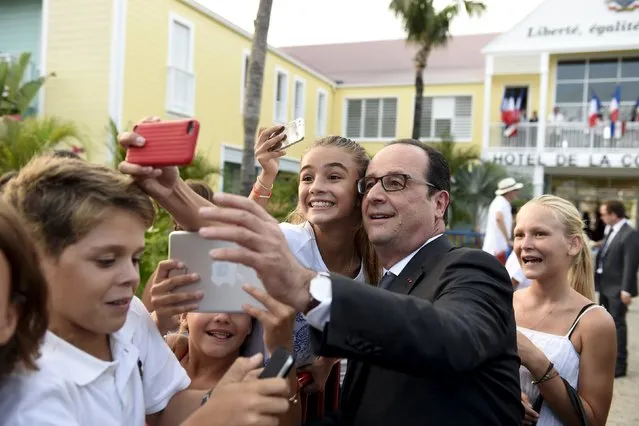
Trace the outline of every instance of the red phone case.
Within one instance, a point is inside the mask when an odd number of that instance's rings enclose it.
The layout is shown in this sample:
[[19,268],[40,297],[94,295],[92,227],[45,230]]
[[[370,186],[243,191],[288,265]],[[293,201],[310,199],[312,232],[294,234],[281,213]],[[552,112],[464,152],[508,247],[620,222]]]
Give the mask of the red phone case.
[[141,148],[132,146],[127,149],[126,161],[137,165],[158,167],[187,165],[191,163],[194,157],[200,125],[196,119],[185,119],[172,121],[140,123],[133,128],[134,132],[145,138],[146,142]]

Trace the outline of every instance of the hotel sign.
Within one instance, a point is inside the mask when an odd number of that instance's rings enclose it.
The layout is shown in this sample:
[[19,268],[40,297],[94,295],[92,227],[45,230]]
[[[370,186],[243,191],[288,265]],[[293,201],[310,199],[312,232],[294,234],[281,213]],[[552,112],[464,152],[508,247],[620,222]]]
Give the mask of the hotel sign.
[[555,153],[547,152],[541,154],[534,152],[513,152],[501,151],[485,153],[483,157],[488,161],[505,166],[512,167],[532,167],[536,166],[547,167],[583,167],[606,168],[635,168],[639,169],[639,153],[615,153],[611,154],[583,153],[569,153],[559,152]]

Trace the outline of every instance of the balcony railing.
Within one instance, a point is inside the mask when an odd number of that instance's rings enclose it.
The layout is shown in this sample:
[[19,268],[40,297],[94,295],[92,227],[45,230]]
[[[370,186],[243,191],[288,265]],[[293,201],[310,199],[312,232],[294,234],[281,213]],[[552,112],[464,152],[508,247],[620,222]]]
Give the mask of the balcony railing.
[[[616,150],[639,149],[639,122],[626,122],[624,132],[615,131],[616,135],[611,135],[610,124],[602,124],[590,129],[587,123],[569,123],[547,123],[544,140],[544,150],[551,151],[567,149]],[[538,123],[519,123],[516,134],[509,137],[505,135],[504,125],[500,123],[491,124],[490,135],[490,148],[513,148],[528,149],[537,147]]]
[[173,113],[186,116],[191,116],[195,115],[195,76],[191,73],[175,67],[169,66],[167,80],[167,110]]

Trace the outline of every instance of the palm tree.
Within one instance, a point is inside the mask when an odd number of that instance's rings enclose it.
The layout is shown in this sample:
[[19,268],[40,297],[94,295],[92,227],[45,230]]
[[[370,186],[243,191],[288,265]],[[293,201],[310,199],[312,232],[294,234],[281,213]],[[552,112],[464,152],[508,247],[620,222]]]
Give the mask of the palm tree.
[[475,162],[468,167],[459,169],[456,174],[454,182],[451,189],[451,197],[452,201],[451,212],[451,227],[465,224],[470,226],[473,230],[478,228],[481,210],[487,207],[491,202],[495,196],[495,190],[499,181],[507,176],[507,172],[503,166],[488,162]]
[[451,205],[449,209],[448,221],[451,228],[463,221],[468,217],[464,213],[465,209],[460,209],[457,201],[460,197],[458,193],[457,178],[458,174],[469,169],[480,160],[480,154],[479,149],[475,146],[465,147],[457,146],[451,136],[443,138],[439,143],[431,143],[430,145],[442,153],[448,162],[451,176]]
[[241,193],[246,196],[250,195],[255,178],[255,162],[254,149],[255,137],[259,121],[265,61],[267,46],[267,39],[270,22],[270,17],[273,0],[260,0],[257,14],[249,63],[244,103],[244,146],[241,171]]
[[450,26],[454,18],[464,11],[470,16],[480,15],[486,8],[485,3],[477,1],[456,0],[438,12],[434,6],[434,0],[392,0],[389,7],[402,21],[407,37],[408,42],[414,44],[419,48],[414,58],[415,66],[415,86],[414,115],[412,135],[412,139],[419,139],[420,135],[423,91],[424,84],[423,79],[423,73],[427,65],[428,57],[433,49],[445,45],[451,37]]
[[27,77],[27,72],[31,66],[31,53],[22,53],[19,57],[17,61],[13,62],[5,60],[0,60],[0,117],[7,115],[16,115],[23,116],[37,95],[40,89],[49,76],[54,76],[54,73],[28,81],[24,82]]
[[472,145],[467,147],[463,147],[456,144],[451,136],[448,136],[443,138],[440,142],[434,143],[430,143],[430,145],[442,153],[448,161],[452,180],[454,180],[457,172],[463,169],[467,169],[472,164],[476,162],[480,159],[480,152],[477,146]]
[[84,140],[74,123],[56,118],[43,118],[29,117],[22,121],[17,121],[9,117],[0,118],[0,174],[13,170],[17,171],[25,165],[34,157],[55,148],[65,145],[70,148],[85,145]]

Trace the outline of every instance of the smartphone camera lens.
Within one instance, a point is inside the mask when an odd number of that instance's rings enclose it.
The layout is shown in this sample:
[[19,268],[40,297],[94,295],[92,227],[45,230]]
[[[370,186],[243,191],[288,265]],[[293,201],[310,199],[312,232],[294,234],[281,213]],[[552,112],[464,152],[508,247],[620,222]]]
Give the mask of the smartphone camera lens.
[[193,131],[195,126],[193,121],[190,121],[188,124],[187,130],[187,134],[192,134]]

